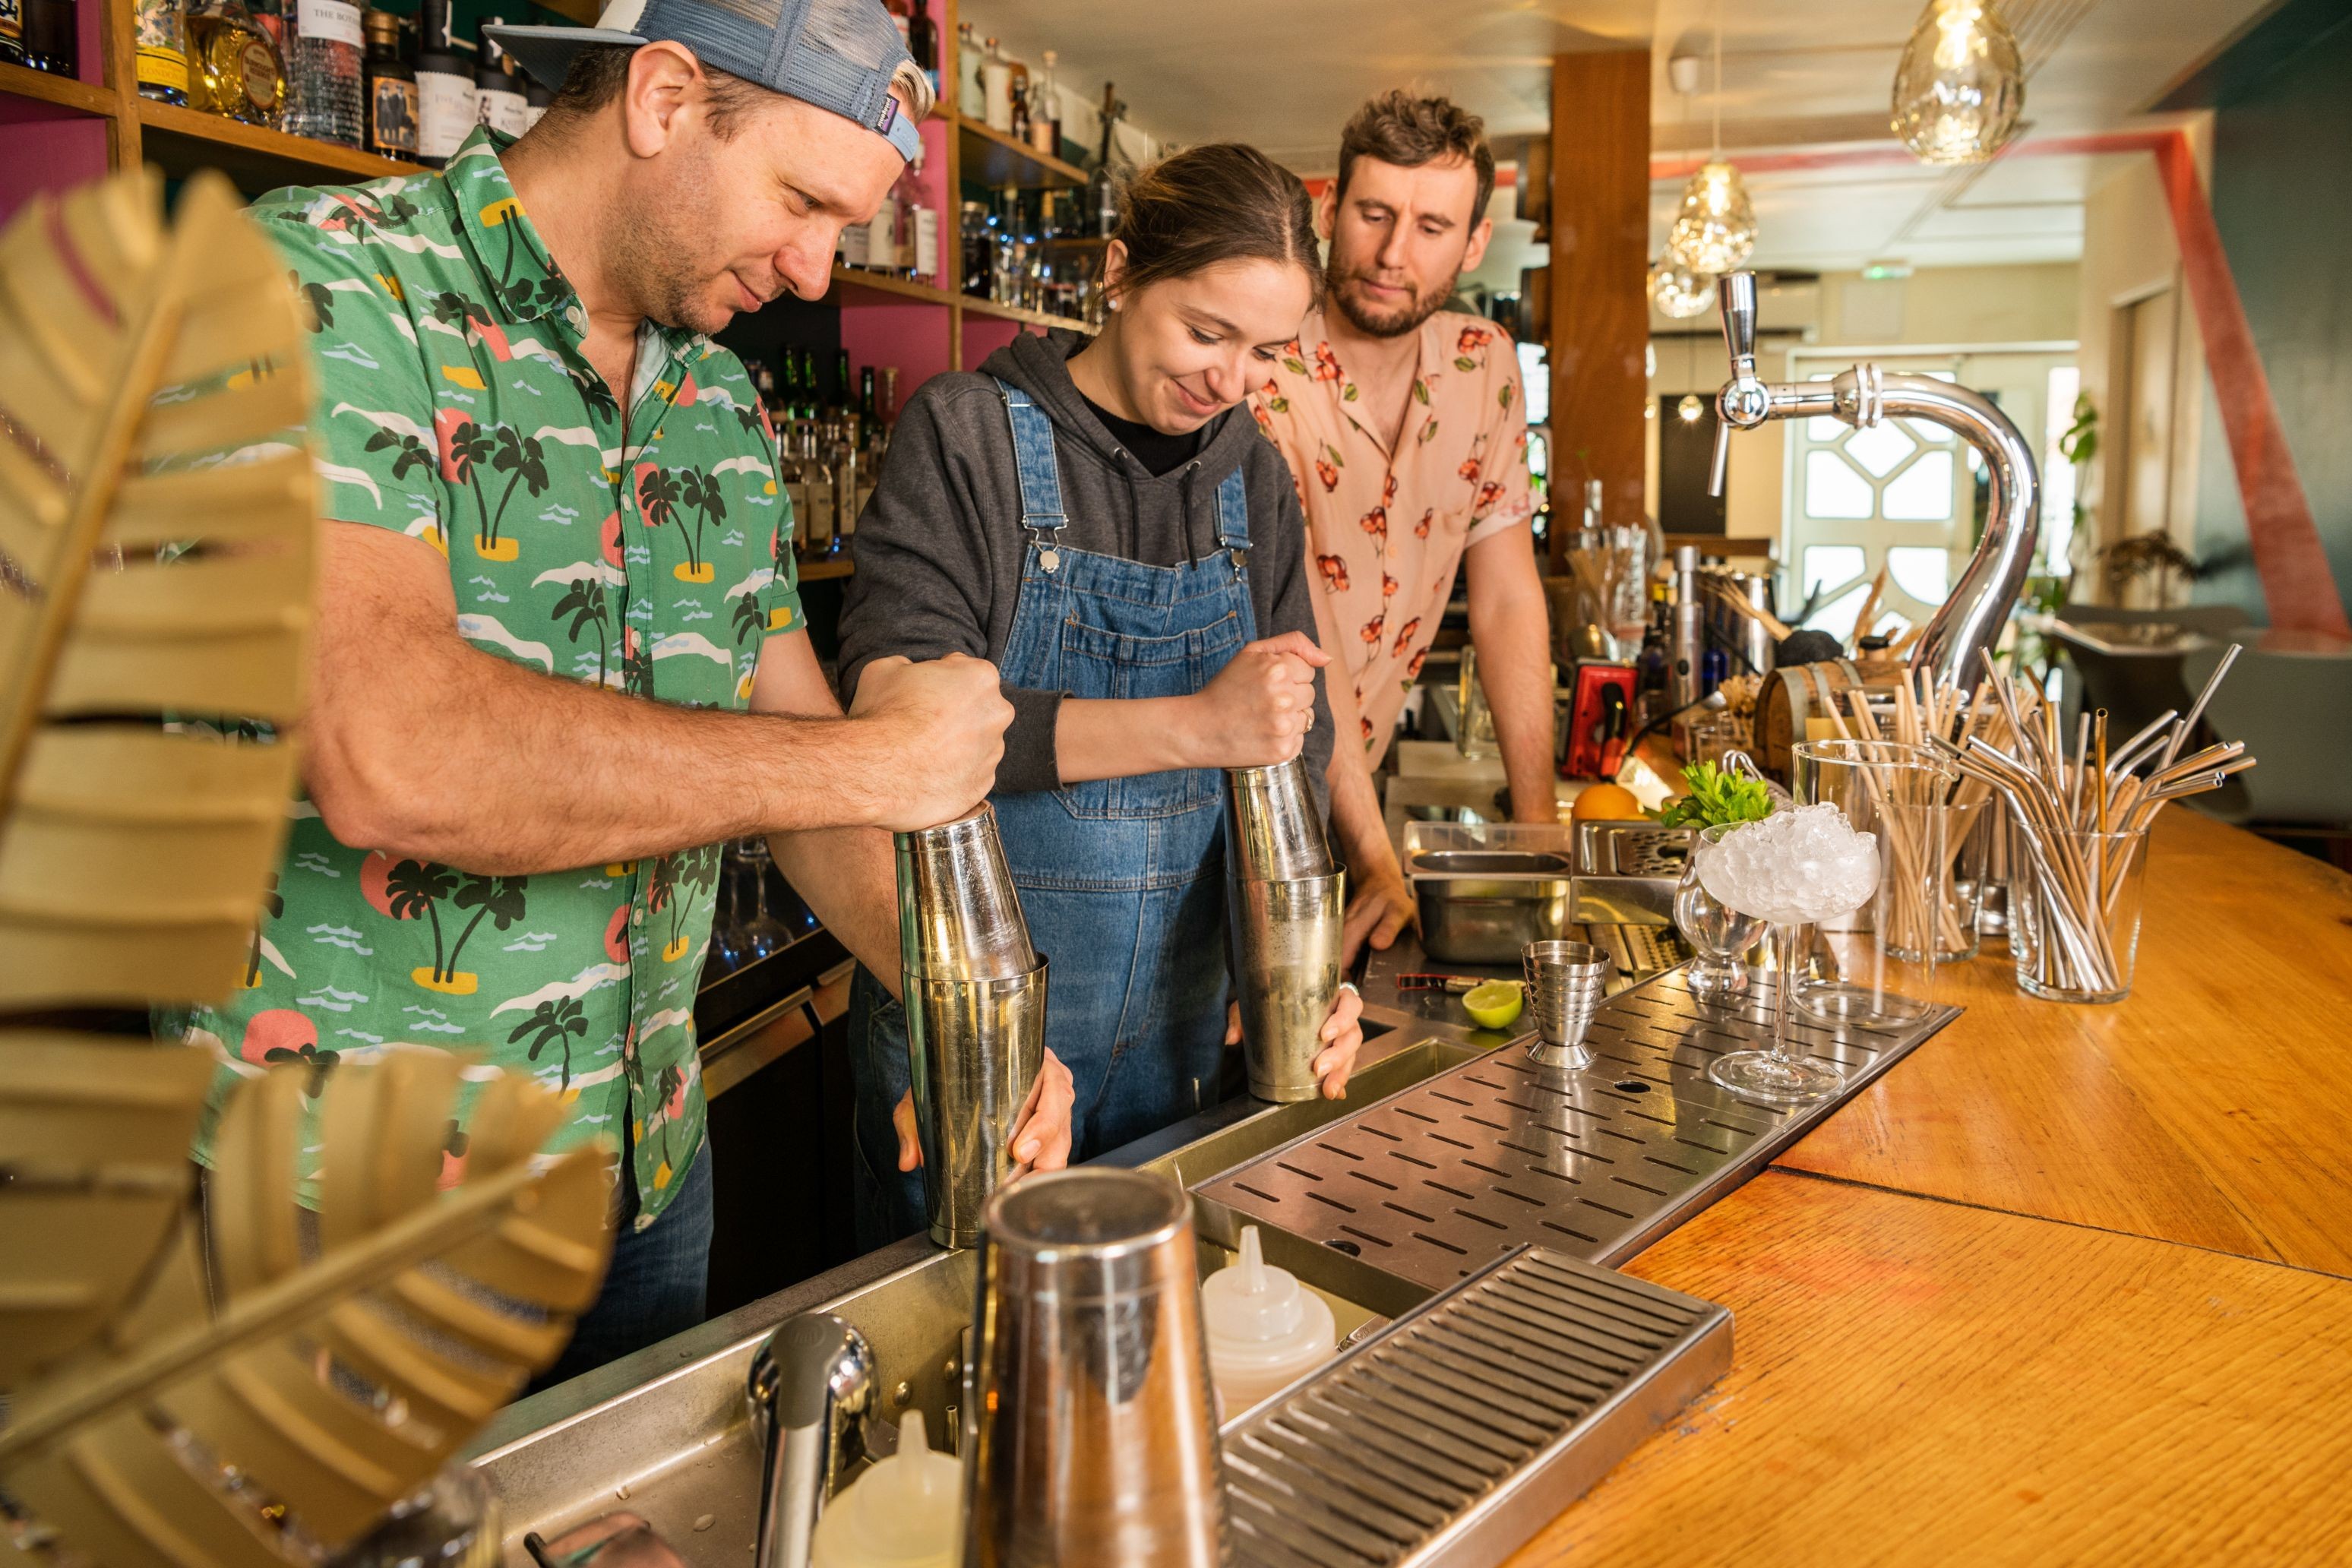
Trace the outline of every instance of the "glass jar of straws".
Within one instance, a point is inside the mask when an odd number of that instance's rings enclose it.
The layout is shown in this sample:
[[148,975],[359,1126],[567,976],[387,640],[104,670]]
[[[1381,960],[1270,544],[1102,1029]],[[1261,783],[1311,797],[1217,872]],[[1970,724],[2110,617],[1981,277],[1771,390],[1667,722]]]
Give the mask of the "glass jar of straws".
[[2146,871],[2146,830],[2068,829],[2040,835],[2013,824],[2011,830],[2010,942],[2018,986],[2031,995],[2054,1001],[2095,1004],[2118,1003],[2130,994],[2141,917]]

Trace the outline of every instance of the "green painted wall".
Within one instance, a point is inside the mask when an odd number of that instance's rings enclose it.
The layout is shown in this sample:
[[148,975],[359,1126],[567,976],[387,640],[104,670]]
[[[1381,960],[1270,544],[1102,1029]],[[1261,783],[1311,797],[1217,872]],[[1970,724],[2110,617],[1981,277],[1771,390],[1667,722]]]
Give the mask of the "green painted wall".
[[[2200,93],[2215,111],[2210,199],[2215,216],[2294,458],[2327,552],[2336,585],[2352,605],[2352,5],[2332,3],[2288,5],[2216,62]],[[2236,603],[2268,619],[2247,543],[2243,512],[2216,399],[2206,387],[2195,552],[2211,569],[2192,595],[2202,602]]]

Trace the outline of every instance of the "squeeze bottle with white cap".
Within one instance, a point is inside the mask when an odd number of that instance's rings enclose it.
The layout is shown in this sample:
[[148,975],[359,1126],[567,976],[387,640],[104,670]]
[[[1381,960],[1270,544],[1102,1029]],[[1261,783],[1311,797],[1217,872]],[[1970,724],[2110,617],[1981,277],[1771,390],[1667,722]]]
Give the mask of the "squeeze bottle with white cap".
[[1224,1416],[1230,1419],[1310,1371],[1333,1355],[1337,1326],[1329,1305],[1285,1269],[1264,1263],[1256,1226],[1243,1228],[1239,1261],[1212,1275],[1202,1285],[1202,1314],[1213,1384],[1221,1398]]
[[810,1560],[813,1568],[955,1568],[960,1560],[962,1531],[961,1466],[953,1457],[930,1450],[922,1412],[911,1409],[900,1423],[898,1453],[878,1461],[824,1509],[814,1530]]

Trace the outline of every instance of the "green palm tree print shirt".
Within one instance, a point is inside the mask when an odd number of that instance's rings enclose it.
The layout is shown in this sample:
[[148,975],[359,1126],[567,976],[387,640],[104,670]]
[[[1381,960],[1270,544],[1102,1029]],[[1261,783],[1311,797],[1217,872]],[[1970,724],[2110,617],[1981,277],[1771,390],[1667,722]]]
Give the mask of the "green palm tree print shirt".
[[[522,666],[667,702],[741,710],[764,637],[801,627],[787,504],[775,481],[772,429],[740,361],[697,332],[643,325],[626,415],[583,353],[586,314],[521,209],[498,155],[509,139],[477,131],[440,174],[349,188],[282,190],[256,204],[311,309],[315,395],[310,428],[323,518],[398,531],[446,555],[461,635],[474,647]],[[237,995],[182,1021],[223,1060],[215,1095],[272,1061],[360,1057],[396,1043],[440,1045],[540,1079],[569,1100],[565,1142],[629,1133],[643,1225],[665,1207],[705,1133],[692,1005],[709,931],[719,847],[530,877],[491,877],[339,842],[307,801],[297,800],[289,844]],[[464,1157],[467,1099],[449,1131],[449,1173]],[[647,790],[690,787],[691,780],[646,778]]]

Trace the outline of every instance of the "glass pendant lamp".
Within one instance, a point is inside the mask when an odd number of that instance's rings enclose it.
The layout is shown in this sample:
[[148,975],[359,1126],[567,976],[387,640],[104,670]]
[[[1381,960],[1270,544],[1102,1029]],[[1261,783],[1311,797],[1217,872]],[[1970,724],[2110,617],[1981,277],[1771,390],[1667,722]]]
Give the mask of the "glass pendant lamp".
[[1756,218],[1738,167],[1723,159],[1721,152],[1721,32],[1718,19],[1714,37],[1713,150],[1708,161],[1692,175],[1669,233],[1666,249],[1670,257],[1692,272],[1714,276],[1735,270],[1747,262],[1757,242]]
[[1669,251],[1661,254],[1650,272],[1650,288],[1653,300],[1661,313],[1676,321],[1696,317],[1710,310],[1715,303],[1717,280],[1713,275],[1698,273],[1683,265]]
[[1901,57],[1892,91],[1892,129],[1915,155],[1929,164],[1963,164],[1986,162],[1997,154],[2016,132],[2024,103],[2025,83],[2017,42],[1989,0],[1929,0]]

